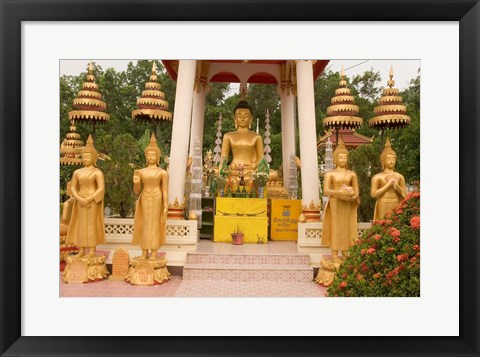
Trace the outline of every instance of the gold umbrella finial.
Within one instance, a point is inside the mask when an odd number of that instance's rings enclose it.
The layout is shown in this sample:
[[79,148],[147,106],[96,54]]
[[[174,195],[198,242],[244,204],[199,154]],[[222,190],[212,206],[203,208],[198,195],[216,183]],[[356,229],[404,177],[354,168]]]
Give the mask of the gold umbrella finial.
[[393,79],[394,74],[393,70],[393,66],[392,64],[390,68],[389,77],[390,78],[387,82],[387,85],[391,88],[395,85],[395,81]]
[[344,65],[342,65],[341,74],[341,79],[343,80],[345,77]]
[[155,60],[153,60],[152,69],[152,74],[156,75],[157,73],[157,69]]
[[91,60],[89,63],[87,77],[87,82],[94,82],[95,80],[94,74],[94,70],[93,65]]

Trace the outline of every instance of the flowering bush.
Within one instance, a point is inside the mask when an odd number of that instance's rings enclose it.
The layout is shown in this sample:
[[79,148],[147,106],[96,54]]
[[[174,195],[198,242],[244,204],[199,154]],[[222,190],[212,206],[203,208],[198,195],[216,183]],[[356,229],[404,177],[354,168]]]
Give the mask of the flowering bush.
[[348,257],[340,267],[333,282],[328,291],[328,296],[420,296],[420,192],[413,192],[408,195],[393,212],[389,214],[382,220],[374,221],[372,227],[364,233],[354,246],[350,248]]

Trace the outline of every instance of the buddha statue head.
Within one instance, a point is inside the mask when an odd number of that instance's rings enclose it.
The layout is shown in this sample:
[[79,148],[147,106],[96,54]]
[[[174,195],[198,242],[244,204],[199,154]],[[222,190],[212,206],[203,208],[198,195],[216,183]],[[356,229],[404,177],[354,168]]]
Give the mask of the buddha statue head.
[[341,136],[340,135],[338,144],[335,149],[333,153],[333,158],[336,165],[336,167],[346,168],[347,166],[349,153],[344,144],[344,142]]
[[82,159],[85,167],[91,164],[95,165],[97,161],[98,155],[98,153],[94,146],[93,139],[90,133],[85,146],[81,151]]
[[246,128],[250,129],[253,117],[253,113],[252,109],[246,100],[241,100],[234,109],[234,111],[235,129],[242,128]]
[[388,137],[387,138],[385,142],[384,147],[384,148],[380,156],[382,167],[382,169],[388,168],[393,170],[395,166],[396,162],[397,156],[394,150],[392,149],[390,141]]
[[154,133],[152,133],[151,136],[149,144],[146,146],[144,152],[147,165],[150,164],[155,164],[159,166],[161,154],[161,151],[156,142],[156,139]]

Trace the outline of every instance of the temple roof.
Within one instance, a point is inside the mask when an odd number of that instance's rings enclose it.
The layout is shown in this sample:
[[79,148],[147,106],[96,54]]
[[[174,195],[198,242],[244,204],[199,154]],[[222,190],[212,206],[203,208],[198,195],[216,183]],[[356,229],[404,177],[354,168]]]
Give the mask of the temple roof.
[[[358,133],[354,130],[340,129],[339,134],[342,138],[346,147],[354,148],[360,146],[360,145],[371,144],[373,143],[373,137],[369,138],[363,135]],[[325,133],[325,135],[319,138],[317,142],[317,149],[324,147],[329,137],[332,144],[335,148],[336,144],[336,134],[334,130],[330,130]]]
[[[251,64],[269,64],[280,65],[287,62],[287,60],[206,60],[211,63],[227,63],[238,64],[245,63],[246,65]],[[266,73],[257,73],[249,78],[248,83],[263,84],[275,84],[278,82],[272,76]],[[238,77],[232,73],[226,72],[215,74],[215,76],[210,80],[213,82],[239,83]],[[169,75],[173,80],[177,80],[178,66],[178,60],[162,60],[162,62]],[[328,64],[329,60],[316,60],[313,66],[314,81],[320,75]]]

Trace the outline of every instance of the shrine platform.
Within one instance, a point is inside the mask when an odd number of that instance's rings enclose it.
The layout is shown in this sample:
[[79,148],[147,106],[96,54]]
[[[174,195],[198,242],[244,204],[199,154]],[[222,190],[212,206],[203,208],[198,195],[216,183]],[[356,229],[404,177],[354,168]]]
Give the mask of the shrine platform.
[[254,244],[234,245],[230,243],[219,243],[203,239],[198,242],[195,250],[187,252],[186,262],[183,268],[183,276],[173,273],[170,281],[160,285],[145,287],[132,286],[126,282],[120,281],[113,282],[106,280],[94,283],[70,285],[60,282],[60,297],[66,297],[323,297],[327,289],[314,282],[314,270],[310,263],[308,254],[298,252],[297,243],[289,241],[270,241],[266,244]]

